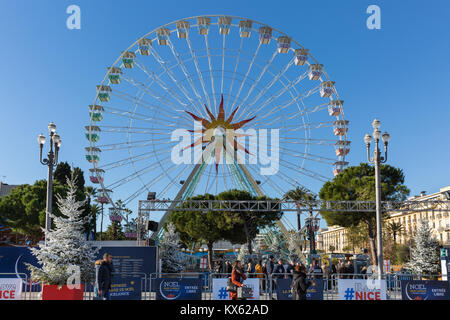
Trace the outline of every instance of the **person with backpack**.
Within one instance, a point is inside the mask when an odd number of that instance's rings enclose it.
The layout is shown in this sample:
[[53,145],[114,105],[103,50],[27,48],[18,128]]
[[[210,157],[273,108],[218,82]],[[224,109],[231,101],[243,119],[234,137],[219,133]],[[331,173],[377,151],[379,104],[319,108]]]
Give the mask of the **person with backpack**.
[[230,300],[236,300],[238,299],[237,292],[237,288],[243,286],[243,281],[247,279],[242,269],[241,264],[239,260],[237,260],[233,263],[233,267],[231,276],[228,281],[227,288],[229,292]]
[[311,282],[307,280],[306,269],[303,265],[296,265],[293,272],[293,280],[291,285],[292,299],[295,300],[306,300],[307,298],[306,299],[307,290],[311,284]]

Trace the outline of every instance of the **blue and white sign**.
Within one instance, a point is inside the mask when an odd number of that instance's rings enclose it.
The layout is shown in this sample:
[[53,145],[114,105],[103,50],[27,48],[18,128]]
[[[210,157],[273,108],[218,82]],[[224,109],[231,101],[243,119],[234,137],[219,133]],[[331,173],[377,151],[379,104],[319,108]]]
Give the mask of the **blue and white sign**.
[[202,294],[202,283],[200,278],[183,278],[179,279],[175,278],[158,278],[155,282],[157,287],[156,292],[156,300],[201,300]]
[[[291,285],[293,279],[277,279],[276,288],[277,300],[292,300]],[[323,288],[324,286],[323,279],[308,280],[313,282],[307,290],[307,300],[323,300]]]
[[405,300],[450,300],[449,285],[447,281],[427,280],[410,280],[408,281],[401,281],[402,299]]
[[137,277],[113,277],[113,282],[111,286],[110,295],[111,300],[141,300],[141,279]]
[[[228,278],[212,278],[213,284],[213,300],[229,300],[229,292],[226,290]],[[249,278],[244,280],[243,284],[248,287],[252,287],[252,297],[247,300],[259,300],[260,290],[260,279],[256,278]]]

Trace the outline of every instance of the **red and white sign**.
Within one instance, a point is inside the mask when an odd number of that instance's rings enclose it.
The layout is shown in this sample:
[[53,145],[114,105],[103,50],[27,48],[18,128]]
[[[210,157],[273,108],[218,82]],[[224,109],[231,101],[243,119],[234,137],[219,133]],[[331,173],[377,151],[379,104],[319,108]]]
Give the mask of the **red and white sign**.
[[384,269],[385,273],[389,273],[391,268],[391,266],[390,259],[386,259],[385,261],[384,259]]
[[338,279],[338,284],[339,300],[386,300],[386,280],[370,279]]
[[21,299],[22,289],[22,279],[14,278],[0,278],[0,300],[17,300]]
[[207,267],[207,258],[205,257],[201,257],[200,262],[200,266],[202,270],[206,269]]

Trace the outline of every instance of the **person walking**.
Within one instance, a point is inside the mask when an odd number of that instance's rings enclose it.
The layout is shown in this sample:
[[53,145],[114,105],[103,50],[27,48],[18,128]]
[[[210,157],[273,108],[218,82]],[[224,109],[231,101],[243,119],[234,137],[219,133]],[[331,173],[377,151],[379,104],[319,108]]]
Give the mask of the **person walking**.
[[293,259],[292,258],[289,262],[289,264],[286,269],[287,277],[292,279],[293,277],[293,272],[295,268],[295,263]]
[[110,300],[110,291],[112,282],[113,272],[114,271],[112,261],[112,255],[106,252],[103,256],[103,260],[100,265],[98,269],[96,281],[97,283],[99,297],[103,300]]
[[95,261],[94,265],[95,271],[95,275],[94,292],[94,300],[98,300],[100,299],[99,288],[98,275],[100,267],[101,267],[102,261],[100,258],[99,260]]
[[[242,287],[243,285],[243,281],[247,279],[247,278],[242,270],[240,261],[236,260],[233,265],[232,268],[231,281],[236,287]],[[230,290],[229,292],[230,300],[238,300],[237,293],[237,289],[236,291],[232,291]]]
[[307,298],[306,296],[308,287],[311,285],[311,282],[306,280],[307,275],[306,274],[306,268],[302,265],[296,265],[293,272],[293,281],[291,286],[292,298],[294,300],[306,300]]
[[265,265],[266,273],[268,281],[267,283],[268,283],[269,296],[270,300],[272,298],[272,294],[274,287],[274,280],[272,275],[274,272],[275,267],[274,262],[274,256],[272,255],[270,255],[268,260]]

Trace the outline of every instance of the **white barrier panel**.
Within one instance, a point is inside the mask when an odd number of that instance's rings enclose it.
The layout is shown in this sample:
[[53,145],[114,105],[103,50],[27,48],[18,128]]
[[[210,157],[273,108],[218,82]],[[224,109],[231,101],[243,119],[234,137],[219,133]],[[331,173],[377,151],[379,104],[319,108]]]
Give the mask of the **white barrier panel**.
[[0,300],[18,300],[21,298],[22,290],[22,279],[14,278],[0,278]]
[[[213,295],[212,300],[229,300],[229,293],[226,289],[227,283],[228,278],[213,278]],[[259,279],[255,278],[249,278],[243,282],[245,286],[252,288],[252,294],[253,292],[252,298],[249,298],[249,300],[259,300],[260,290],[259,283],[260,283]]]
[[370,279],[338,279],[338,286],[339,300],[386,300],[386,280]]

